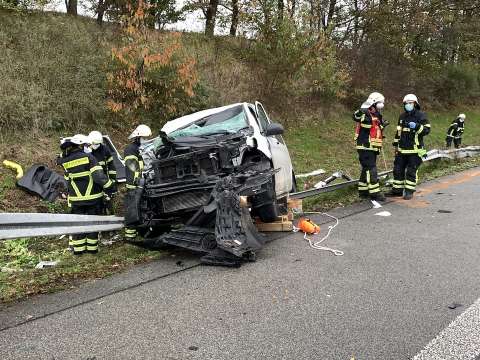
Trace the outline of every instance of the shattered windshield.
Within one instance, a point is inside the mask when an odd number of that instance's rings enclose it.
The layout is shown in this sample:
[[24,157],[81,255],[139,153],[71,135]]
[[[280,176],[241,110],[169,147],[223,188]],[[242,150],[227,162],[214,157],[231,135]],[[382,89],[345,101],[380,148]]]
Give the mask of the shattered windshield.
[[168,134],[169,137],[174,138],[189,136],[201,136],[217,134],[233,134],[244,128],[249,127],[242,106],[240,105],[235,107],[204,117],[185,127],[174,131]]

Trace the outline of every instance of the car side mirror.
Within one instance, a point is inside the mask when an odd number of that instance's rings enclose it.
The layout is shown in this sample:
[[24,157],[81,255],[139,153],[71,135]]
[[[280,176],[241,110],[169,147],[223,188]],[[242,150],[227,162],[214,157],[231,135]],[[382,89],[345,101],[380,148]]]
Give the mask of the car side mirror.
[[280,135],[284,133],[284,129],[282,125],[278,123],[269,123],[265,130],[265,135],[267,136]]

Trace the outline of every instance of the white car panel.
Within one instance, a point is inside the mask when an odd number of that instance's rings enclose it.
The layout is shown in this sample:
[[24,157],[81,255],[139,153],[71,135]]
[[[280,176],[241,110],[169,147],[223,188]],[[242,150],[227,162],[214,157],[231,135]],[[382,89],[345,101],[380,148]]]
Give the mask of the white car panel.
[[[293,185],[292,182],[292,176],[293,170],[291,161],[288,150],[281,135],[274,135],[266,137],[262,135],[268,142],[272,157],[271,157],[274,168],[280,170],[275,175],[275,188],[276,194],[280,197],[287,194],[291,191]],[[255,105],[257,113],[262,110],[270,124],[272,123],[262,104],[256,101]]]
[[292,188],[292,179],[293,169],[288,150],[280,135],[266,137],[263,133],[263,130],[257,121],[258,115],[258,111],[257,107],[261,107],[269,122],[268,115],[259,102],[256,102],[255,105],[246,103],[238,103],[226,106],[201,111],[191,114],[169,121],[160,130],[168,134],[176,130],[187,126],[192,123],[205,117],[242,104],[249,124],[253,130],[253,135],[247,138],[247,144],[250,146],[256,144],[256,148],[271,160],[275,169],[281,169],[275,175],[275,191],[278,197],[282,197],[288,194]]

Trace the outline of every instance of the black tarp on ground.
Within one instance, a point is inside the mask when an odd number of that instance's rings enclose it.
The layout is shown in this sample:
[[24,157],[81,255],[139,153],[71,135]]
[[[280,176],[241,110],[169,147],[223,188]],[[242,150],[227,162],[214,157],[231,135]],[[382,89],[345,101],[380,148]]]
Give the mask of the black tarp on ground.
[[17,180],[17,185],[25,191],[39,195],[43,199],[52,202],[59,196],[61,192],[67,192],[67,182],[62,176],[45,166],[46,165],[37,164],[29,168],[21,179]]

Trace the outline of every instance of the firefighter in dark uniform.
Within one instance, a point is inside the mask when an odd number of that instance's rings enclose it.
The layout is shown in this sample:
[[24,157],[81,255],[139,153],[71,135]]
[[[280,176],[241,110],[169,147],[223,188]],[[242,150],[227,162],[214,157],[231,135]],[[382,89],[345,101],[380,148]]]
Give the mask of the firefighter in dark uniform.
[[[127,212],[133,201],[137,193],[143,185],[142,181],[143,159],[139,151],[140,147],[144,140],[152,135],[151,129],[146,125],[140,125],[130,134],[131,135],[127,138],[133,142],[127,146],[124,152],[124,156],[126,175],[126,180],[127,194],[125,198],[125,205]],[[135,239],[137,235],[136,229],[127,223],[125,227],[125,239],[131,241]]]
[[[111,152],[103,143],[103,135],[98,131],[92,131],[88,136],[88,141],[90,145],[91,153],[96,159],[99,165],[102,166],[104,172],[107,176],[112,182],[112,194],[115,194],[117,190],[116,181],[116,176],[117,174],[116,169]],[[105,215],[113,215],[112,201],[112,197],[108,197],[110,198],[105,198],[104,209]]]
[[465,114],[459,114],[459,115],[452,123],[447,131],[446,143],[446,147],[449,148],[451,145],[453,139],[454,146],[455,148],[459,148],[461,144],[462,136],[464,132],[464,126],[465,118],[466,118]]
[[[103,202],[104,192],[110,194],[112,185],[112,181],[105,175],[101,167],[93,156],[84,152],[83,149],[88,140],[86,136],[78,134],[67,140],[61,145],[63,152],[63,156],[58,161],[63,168],[65,172],[64,176],[68,183],[68,204],[71,209],[71,214],[94,215],[102,215],[103,211]],[[77,234],[73,235],[72,240],[73,251],[76,256],[85,253],[98,253],[98,233],[93,232],[86,234]]]
[[357,123],[355,133],[356,146],[361,166],[361,173],[358,185],[359,196],[363,198],[368,198],[379,201],[384,201],[385,197],[381,191],[378,176],[376,162],[378,154],[382,148],[383,138],[383,129],[388,123],[382,119],[381,110],[383,109],[385,99],[383,95],[377,92],[370,94],[367,100],[362,104],[361,109],[356,111],[353,116],[353,120]]
[[407,94],[403,100],[405,112],[400,115],[393,144],[395,148],[395,157],[393,173],[394,178],[392,190],[386,195],[393,196],[402,196],[406,200],[412,199],[414,193],[418,182],[418,169],[422,162],[422,158],[426,153],[423,138],[430,133],[430,125],[425,113],[420,111],[420,107],[417,97],[413,94]]

